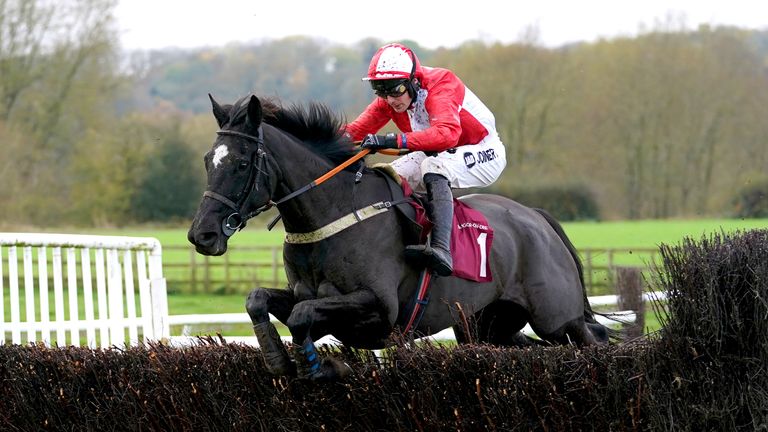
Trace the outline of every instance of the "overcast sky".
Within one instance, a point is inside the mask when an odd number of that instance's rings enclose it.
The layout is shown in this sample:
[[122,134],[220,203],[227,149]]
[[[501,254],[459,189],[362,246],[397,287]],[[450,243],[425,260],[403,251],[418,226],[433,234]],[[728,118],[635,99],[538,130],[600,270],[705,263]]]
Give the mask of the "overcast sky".
[[367,37],[374,37],[383,41],[411,39],[428,48],[454,47],[467,40],[498,41],[508,43],[519,41],[528,28],[537,28],[539,42],[551,47],[575,41],[591,41],[618,36],[635,36],[639,31],[656,29],[658,22],[672,20],[692,30],[702,24],[723,24],[762,30],[768,29],[768,2],[761,0],[729,0],[723,1],[697,0],[535,0],[531,1],[479,0],[456,2],[445,0],[382,1],[278,0],[120,0],[115,12],[124,48],[129,50],[174,47],[183,48],[224,45],[230,42],[254,42],[277,39],[293,35],[306,35],[344,44],[351,44]]

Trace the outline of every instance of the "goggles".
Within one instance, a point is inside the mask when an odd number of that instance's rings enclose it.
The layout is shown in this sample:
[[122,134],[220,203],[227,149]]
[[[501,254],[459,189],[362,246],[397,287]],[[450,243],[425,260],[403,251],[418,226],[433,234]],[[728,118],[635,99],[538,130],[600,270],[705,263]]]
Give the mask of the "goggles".
[[376,81],[371,81],[372,88],[377,96],[382,98],[393,97],[399,97],[406,93],[408,89],[406,84],[408,80],[399,80],[393,83],[391,80],[380,80]]

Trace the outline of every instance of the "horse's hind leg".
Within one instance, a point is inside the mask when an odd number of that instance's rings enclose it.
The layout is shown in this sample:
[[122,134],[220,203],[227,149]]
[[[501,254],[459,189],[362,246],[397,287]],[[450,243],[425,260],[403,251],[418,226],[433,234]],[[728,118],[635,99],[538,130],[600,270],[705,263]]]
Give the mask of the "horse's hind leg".
[[529,315],[526,310],[517,304],[510,301],[499,300],[488,305],[484,309],[472,316],[470,320],[465,323],[454,324],[453,328],[457,343],[461,344],[472,343],[488,343],[500,346],[523,347],[537,345],[550,345],[547,342],[532,338],[520,331],[528,321]]
[[606,327],[601,324],[596,322],[594,323],[590,323],[586,323],[588,328],[593,335],[599,343],[605,343],[609,342],[609,338],[610,336],[609,331]]
[[533,345],[532,339],[527,336],[520,331],[529,320],[529,314],[525,309],[513,302],[498,300],[485,308],[481,311],[479,320],[481,340],[495,345],[504,346],[512,346],[521,347]]
[[275,375],[294,375],[296,370],[284,345],[274,325],[270,321],[269,314],[271,313],[284,323],[289,315],[291,310],[295,304],[295,299],[292,292],[286,289],[272,289],[258,288],[251,291],[246,300],[246,309],[253,324],[253,328],[261,349],[268,371]]
[[503,337],[496,336],[493,341],[485,340],[477,340],[467,337],[466,333],[462,327],[457,325],[453,327],[457,343],[462,344],[477,342],[481,343],[485,342],[500,346],[515,347],[520,348],[532,346],[548,346],[551,344],[539,339],[533,338],[520,331],[507,330]]

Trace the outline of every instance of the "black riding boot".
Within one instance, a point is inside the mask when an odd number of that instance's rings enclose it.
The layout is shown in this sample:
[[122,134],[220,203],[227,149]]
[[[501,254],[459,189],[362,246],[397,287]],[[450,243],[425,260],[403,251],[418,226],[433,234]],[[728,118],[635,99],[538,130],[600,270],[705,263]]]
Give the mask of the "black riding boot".
[[450,246],[453,217],[453,199],[449,182],[443,175],[428,173],[424,177],[427,191],[428,201],[426,208],[429,218],[433,224],[429,245],[415,245],[406,247],[406,257],[424,261],[425,265],[430,268],[439,276],[450,276],[453,272]]

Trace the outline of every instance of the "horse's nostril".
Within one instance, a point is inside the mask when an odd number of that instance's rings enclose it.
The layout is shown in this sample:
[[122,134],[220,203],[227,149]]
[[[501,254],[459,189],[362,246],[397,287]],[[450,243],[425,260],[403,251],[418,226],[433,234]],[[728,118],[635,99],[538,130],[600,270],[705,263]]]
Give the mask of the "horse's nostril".
[[195,234],[192,243],[198,246],[209,247],[215,244],[217,238],[217,234],[213,232],[204,232]]

